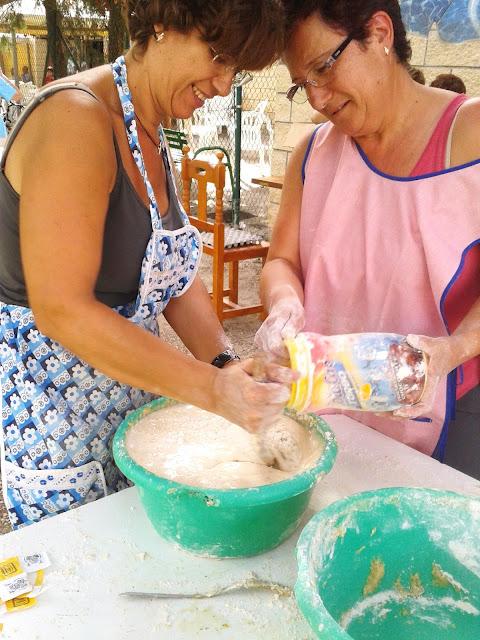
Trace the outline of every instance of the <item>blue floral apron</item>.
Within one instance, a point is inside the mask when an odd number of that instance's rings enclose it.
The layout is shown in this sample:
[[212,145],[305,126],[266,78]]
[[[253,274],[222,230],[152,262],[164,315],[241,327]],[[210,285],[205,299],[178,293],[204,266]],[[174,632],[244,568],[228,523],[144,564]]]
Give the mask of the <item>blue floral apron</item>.
[[[12,526],[18,528],[55,514],[74,508],[127,486],[127,482],[114,463],[111,452],[111,441],[117,427],[127,414],[152,399],[152,394],[114,381],[78,358],[37,329],[31,309],[0,303],[0,363],[2,398],[2,428],[0,436],[3,495]],[[113,77],[120,97],[130,149],[147,189],[152,227],[152,233],[143,259],[138,294],[135,302],[116,308],[117,312],[158,336],[157,318],[172,297],[182,295],[193,282],[201,255],[201,242],[198,231],[189,224],[187,214],[180,208],[184,226],[174,231],[164,230],[152,187],[148,178],[137,134],[134,110],[128,85],[126,65],[122,55],[112,66]],[[165,166],[169,183],[176,189],[164,136],[160,131],[160,150]],[[171,190],[170,197],[178,197]]]

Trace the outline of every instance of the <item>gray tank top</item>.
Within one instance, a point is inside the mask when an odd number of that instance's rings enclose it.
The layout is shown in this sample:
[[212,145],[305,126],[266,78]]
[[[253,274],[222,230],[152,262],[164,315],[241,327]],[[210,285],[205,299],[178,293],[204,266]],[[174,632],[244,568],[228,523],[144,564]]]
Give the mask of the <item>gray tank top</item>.
[[[116,156],[117,168],[116,180],[110,196],[105,224],[101,265],[95,288],[95,295],[97,299],[110,307],[126,304],[136,299],[144,254],[152,231],[149,211],[135,190],[125,170],[115,137],[112,132]],[[18,306],[29,307],[21,261],[19,237],[19,209],[20,197],[6,178],[4,170],[8,152],[25,119],[43,101],[58,91],[66,89],[76,89],[84,91],[96,98],[92,91],[84,85],[77,83],[64,83],[48,87],[36,96],[24,111],[8,138],[0,164],[0,301]],[[166,214],[161,216],[164,229],[172,230],[182,227],[183,223],[170,169],[165,167],[166,173],[169,204]]]

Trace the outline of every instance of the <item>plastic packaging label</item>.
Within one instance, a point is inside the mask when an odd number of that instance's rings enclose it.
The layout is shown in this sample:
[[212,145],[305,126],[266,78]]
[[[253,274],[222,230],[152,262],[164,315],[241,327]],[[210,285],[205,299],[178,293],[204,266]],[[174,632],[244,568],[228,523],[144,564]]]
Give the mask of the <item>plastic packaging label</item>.
[[10,600],[5,603],[7,613],[13,613],[22,610],[30,608],[36,604],[36,600],[34,597],[24,596],[20,596]]
[[421,398],[425,385],[427,364],[425,355],[408,344],[405,337],[397,334],[375,333],[350,334],[329,336],[305,332],[285,341],[290,355],[292,369],[300,372],[300,378],[293,384],[289,406],[299,411],[313,411],[332,408],[380,412],[394,410],[417,403]]
[[[25,594],[30,594],[34,588],[39,587],[43,584],[44,571],[50,564],[47,554],[43,552],[32,554],[8,558],[0,562],[0,598],[7,606],[9,601]],[[36,573],[33,584],[29,578],[28,573]]]
[[20,560],[21,564],[26,572],[28,573],[45,569],[50,566],[50,562],[48,557],[45,552],[40,552],[33,554],[20,556]]
[[26,572],[24,572],[20,564],[18,557],[12,557],[0,562],[0,598],[6,601],[29,592],[32,588]]

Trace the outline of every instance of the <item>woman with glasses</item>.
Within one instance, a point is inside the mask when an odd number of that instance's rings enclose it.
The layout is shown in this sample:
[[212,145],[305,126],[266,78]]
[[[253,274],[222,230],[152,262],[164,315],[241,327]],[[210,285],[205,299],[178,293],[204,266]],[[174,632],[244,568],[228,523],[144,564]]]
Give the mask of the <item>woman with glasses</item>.
[[[0,351],[2,395],[1,465],[4,496],[12,525],[18,527],[86,503],[125,485],[113,461],[109,444],[124,415],[160,394],[215,412],[251,431],[274,421],[288,399],[289,369],[271,368],[269,384],[253,381],[251,361],[240,363],[220,325],[197,273],[202,241],[178,202],[170,163],[160,123],[169,117],[188,118],[211,97],[228,94],[238,70],[261,68],[271,63],[280,51],[283,37],[282,9],[275,0],[133,1],[126,3],[132,48],[110,65],[89,70],[50,85],[33,100],[12,133],[2,158],[0,181]],[[162,313],[193,355],[192,359],[158,338],[157,316]]]
[[421,402],[396,416],[356,413],[354,418],[425,453],[444,460],[480,478],[480,419],[472,427],[456,424],[448,431],[456,398],[473,389],[464,401],[478,416],[480,403],[478,394],[480,339],[480,212],[478,201],[480,182],[480,101],[418,84],[409,75],[408,64],[411,53],[397,0],[307,0],[296,2],[285,1],[288,30],[284,59],[294,82],[286,97],[294,101],[307,101],[330,121],[296,147],[288,167],[268,260],[262,275],[262,295],[269,315],[255,338],[258,347],[278,356],[286,355],[281,341],[303,329],[328,335],[358,332],[392,332],[409,335],[409,342],[429,355],[428,382]]

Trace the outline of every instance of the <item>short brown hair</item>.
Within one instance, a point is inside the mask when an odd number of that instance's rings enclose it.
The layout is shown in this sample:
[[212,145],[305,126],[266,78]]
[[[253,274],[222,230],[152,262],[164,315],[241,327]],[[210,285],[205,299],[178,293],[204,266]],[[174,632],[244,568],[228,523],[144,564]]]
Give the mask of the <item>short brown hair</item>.
[[279,56],[283,48],[284,22],[283,8],[279,0],[126,0],[126,18],[130,37],[137,51],[144,52],[148,41],[154,32],[154,24],[162,24],[165,29],[173,29],[183,33],[188,33],[193,29],[198,29],[204,39],[219,53],[233,60],[240,70],[258,70],[272,64]]
[[466,87],[462,79],[454,74],[450,73],[440,74],[431,82],[430,86],[433,87],[449,90],[461,94],[466,94]]
[[286,11],[286,17],[289,28],[293,29],[296,23],[305,19],[316,12],[323,21],[333,28],[340,29],[357,41],[364,42],[368,36],[368,24],[375,13],[379,11],[384,11],[389,15],[392,21],[394,32],[394,49],[400,62],[405,64],[410,60],[412,52],[410,44],[407,38],[398,0],[283,0]]

